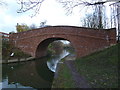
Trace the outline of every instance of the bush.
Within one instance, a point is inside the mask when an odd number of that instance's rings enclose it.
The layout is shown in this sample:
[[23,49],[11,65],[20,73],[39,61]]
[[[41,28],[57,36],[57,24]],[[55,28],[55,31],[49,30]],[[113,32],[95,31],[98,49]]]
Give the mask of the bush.
[[[4,60],[17,59],[30,57],[30,55],[26,54],[19,49],[15,47],[10,43],[8,39],[4,39],[3,37],[2,42],[2,59]],[[11,57],[10,55],[12,55],[10,54],[14,53],[14,56]]]

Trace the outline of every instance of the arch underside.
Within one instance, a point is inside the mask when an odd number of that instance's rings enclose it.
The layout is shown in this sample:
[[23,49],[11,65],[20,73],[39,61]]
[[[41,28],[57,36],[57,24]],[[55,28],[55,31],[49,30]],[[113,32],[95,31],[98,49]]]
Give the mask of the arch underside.
[[46,56],[47,54],[47,49],[49,44],[57,40],[65,40],[69,41],[69,40],[62,38],[48,38],[44,40],[45,41],[40,42],[36,50],[36,52],[35,57],[39,58],[40,57]]

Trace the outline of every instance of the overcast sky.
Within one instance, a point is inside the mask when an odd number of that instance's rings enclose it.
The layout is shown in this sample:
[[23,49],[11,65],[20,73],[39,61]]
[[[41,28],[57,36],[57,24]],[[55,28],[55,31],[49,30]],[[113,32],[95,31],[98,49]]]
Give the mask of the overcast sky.
[[[16,31],[16,25],[17,23],[21,24],[24,23],[28,25],[34,24],[38,26],[41,24],[39,23],[46,20],[48,22],[45,24],[49,25],[53,25],[51,26],[58,25],[68,25],[77,26],[81,26],[80,18],[81,18],[85,15],[85,11],[84,10],[80,11],[80,8],[75,8],[73,13],[69,15],[66,15],[65,7],[64,9],[61,4],[57,2],[55,1],[57,0],[45,0],[42,4],[40,11],[40,14],[36,15],[35,17],[31,18],[30,15],[32,15],[33,12],[29,11],[30,12],[21,13],[17,13],[17,10],[20,9],[20,5],[17,2],[17,0],[2,0],[8,3],[7,4],[6,6],[4,5],[5,6],[0,6],[0,32],[3,32],[8,33],[12,31]],[[86,13],[88,13],[91,11],[89,10],[88,9]],[[83,8],[82,6],[81,8]]]
[[67,16],[66,13],[65,8],[62,8],[62,5],[59,3],[55,1],[57,0],[45,0],[42,5],[40,10],[40,14],[36,15],[36,16],[32,18],[29,16],[33,14],[32,13],[31,11],[24,13],[17,13],[17,11],[20,7],[20,6],[16,1],[18,0],[6,0],[7,4],[7,6],[1,6],[0,9],[0,32],[5,32],[7,33],[12,31],[16,31],[16,28],[15,27],[17,23],[22,24],[20,23],[24,23],[28,25],[35,24],[38,26],[40,25],[40,22],[47,20],[47,25],[73,25],[77,26],[80,25],[80,15],[77,13],[72,13],[71,15]]

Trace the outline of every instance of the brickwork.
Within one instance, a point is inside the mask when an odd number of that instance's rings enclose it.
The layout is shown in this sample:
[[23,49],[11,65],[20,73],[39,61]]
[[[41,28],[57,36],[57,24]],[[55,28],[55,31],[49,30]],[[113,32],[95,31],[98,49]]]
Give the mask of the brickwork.
[[34,57],[40,57],[45,56],[47,52],[46,52],[48,45],[52,42],[56,40],[66,40],[70,41],[72,45],[75,49],[77,56],[77,57],[81,57],[87,55],[91,53],[99,50],[109,46],[113,44],[116,44],[116,30],[114,29],[102,29],[100,30],[88,28],[79,27],[69,26],[48,26],[50,27],[46,27],[32,30],[19,33],[12,34],[10,35],[10,39],[16,47],[20,48],[20,49],[26,53],[27,53],[33,56]]

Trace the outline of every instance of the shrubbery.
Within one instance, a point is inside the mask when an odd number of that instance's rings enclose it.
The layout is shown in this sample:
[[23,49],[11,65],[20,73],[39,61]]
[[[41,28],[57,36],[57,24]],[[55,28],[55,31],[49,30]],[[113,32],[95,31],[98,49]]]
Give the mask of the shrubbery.
[[[9,41],[8,39],[4,39],[3,37],[2,42],[2,60],[8,60],[12,59],[10,60],[14,59],[18,59],[30,57],[30,55],[26,54],[19,49],[14,47]],[[14,53],[14,54],[12,57],[11,54]]]

